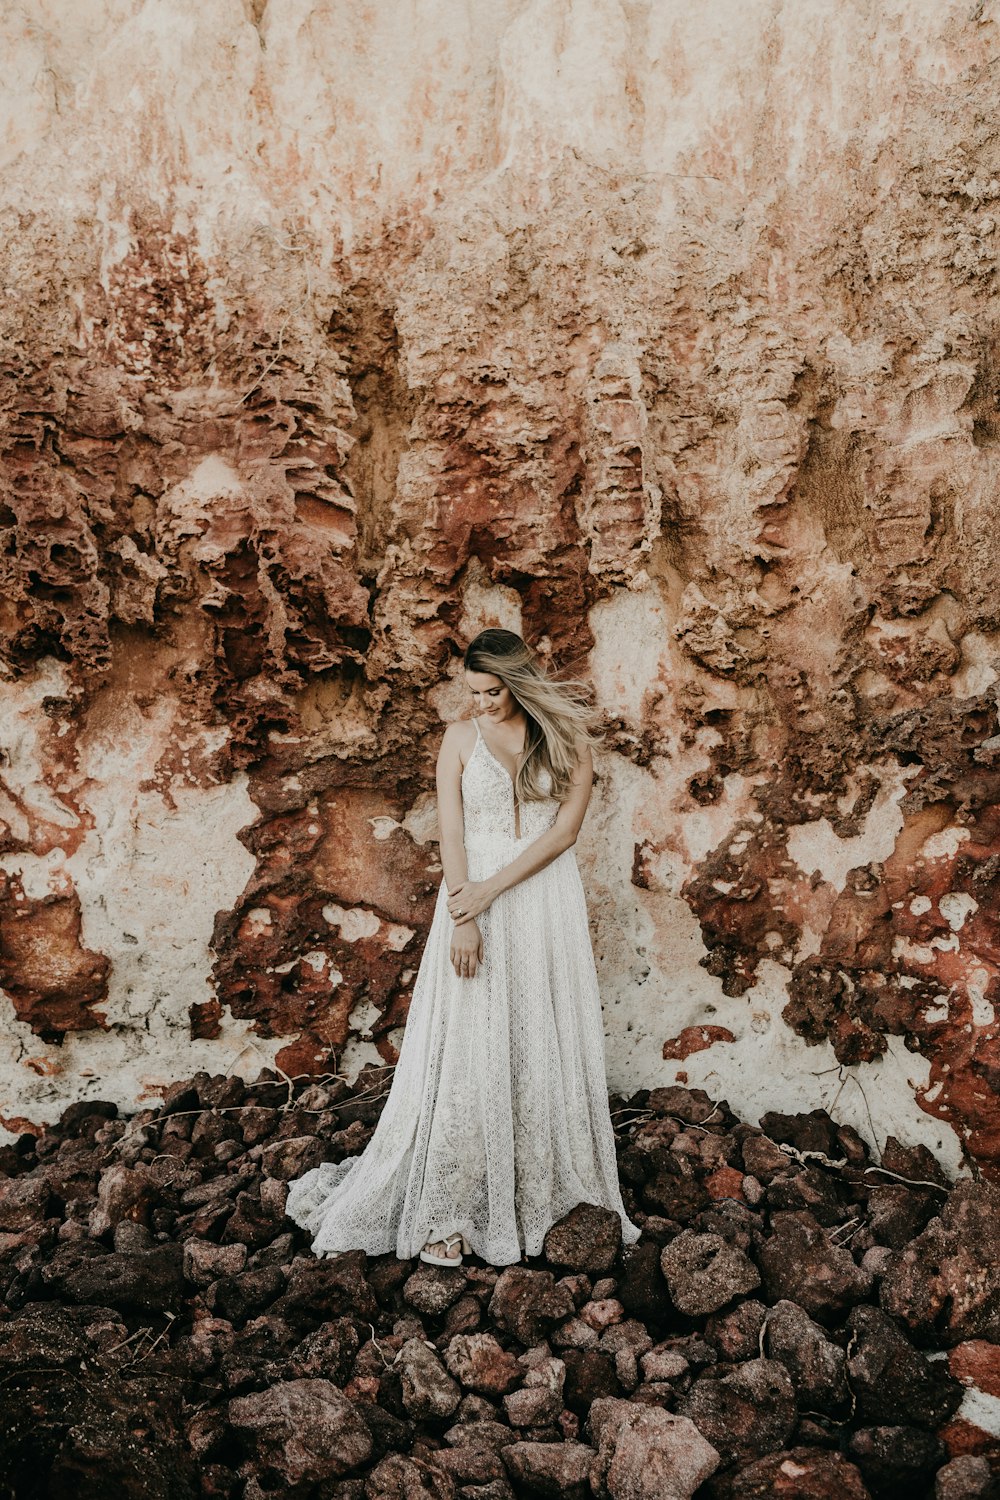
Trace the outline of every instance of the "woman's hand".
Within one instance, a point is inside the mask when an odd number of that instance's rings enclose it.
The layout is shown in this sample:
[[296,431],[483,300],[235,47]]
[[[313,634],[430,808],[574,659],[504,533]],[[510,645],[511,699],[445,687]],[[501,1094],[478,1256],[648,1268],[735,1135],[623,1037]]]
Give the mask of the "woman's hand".
[[495,893],[486,882],[479,882],[468,880],[456,886],[450,891],[447,901],[449,913],[455,921],[460,923],[465,920],[474,919],[489,907],[495,898]]
[[483,947],[482,936],[474,920],[466,920],[453,929],[450,951],[450,957],[457,975],[461,978],[473,978],[483,957]]

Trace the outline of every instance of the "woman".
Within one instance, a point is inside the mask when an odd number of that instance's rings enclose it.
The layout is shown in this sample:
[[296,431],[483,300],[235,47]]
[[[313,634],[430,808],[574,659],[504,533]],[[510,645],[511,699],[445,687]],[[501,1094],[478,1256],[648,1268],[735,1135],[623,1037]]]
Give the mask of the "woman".
[[593,775],[588,711],[574,686],[547,679],[521,636],[498,628],[479,633],[464,654],[465,675],[477,716],[447,726],[436,765],[442,883],[417,978],[391,1089],[376,1130],[361,1156],[313,1168],[290,1185],[285,1212],[312,1234],[317,1255],[357,1248],[454,1267],[470,1251],[497,1267],[540,1253],[546,1229],[580,1201],[608,1207],[620,1215],[626,1244],[640,1236],[622,1206],[607,1095],[601,1008],[582,886],[573,848],[589,800]]

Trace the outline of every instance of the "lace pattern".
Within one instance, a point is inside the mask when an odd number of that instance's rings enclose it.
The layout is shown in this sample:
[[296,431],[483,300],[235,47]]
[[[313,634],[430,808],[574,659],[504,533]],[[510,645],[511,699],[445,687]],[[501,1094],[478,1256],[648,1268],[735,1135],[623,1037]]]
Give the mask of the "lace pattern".
[[[337,1164],[323,1163],[290,1184],[285,1213],[311,1233],[318,1256],[356,1248],[410,1258],[429,1240],[461,1230],[484,1261],[500,1266],[540,1253],[545,1231],[581,1200],[610,1208],[620,1215],[626,1244],[640,1237],[622,1206],[607,1095],[602,1016],[584,893],[573,849],[499,897],[479,919],[485,958],[473,979],[458,979],[448,959],[452,925],[443,881],[415,985],[392,1086],[374,1134],[361,1155]],[[507,864],[554,822],[559,804],[552,797],[520,807],[521,836],[515,837],[514,782],[480,735],[462,774],[464,833],[470,879],[482,880]]]

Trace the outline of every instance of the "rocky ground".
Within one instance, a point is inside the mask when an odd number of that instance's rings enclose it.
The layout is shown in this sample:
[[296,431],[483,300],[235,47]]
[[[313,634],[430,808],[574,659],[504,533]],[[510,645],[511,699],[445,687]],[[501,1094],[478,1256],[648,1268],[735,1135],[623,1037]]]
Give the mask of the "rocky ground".
[[126,1118],[101,1100],[72,1104],[54,1126],[0,1149],[0,1388],[0,1496],[151,1499],[288,1496],[301,1500],[502,1500],[525,1495],[635,1500],[898,1496],[961,1500],[1000,1495],[995,1413],[1000,1410],[1000,1188],[971,1179],[951,1187],[930,1154],[889,1141],[878,1165],[857,1135],[820,1112],[743,1124],[701,1092],[672,1087],[612,1100],[626,1201],[644,1235],[624,1252],[615,1216],[583,1204],[551,1228],[540,1259],[501,1270],[470,1260],[457,1272],[355,1252],[319,1259],[283,1211],[288,1181],[316,1163],[362,1150],[390,1085],[387,1070],[367,1070],[352,1087],[339,1078],[293,1083],[266,1069],[254,1083],[206,1072],[172,1086],[160,1107]]

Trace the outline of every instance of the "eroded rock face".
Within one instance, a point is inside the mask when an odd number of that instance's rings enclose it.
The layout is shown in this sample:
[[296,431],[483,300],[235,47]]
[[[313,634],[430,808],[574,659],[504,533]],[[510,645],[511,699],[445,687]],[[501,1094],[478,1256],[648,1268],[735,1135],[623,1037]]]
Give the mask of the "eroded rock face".
[[55,1],[29,26],[15,7],[0,22],[4,56],[0,449],[0,975],[9,1041],[0,1059],[0,1123],[11,1136],[51,1119],[83,1088],[134,1105],[195,1069],[322,1074],[395,1058],[439,871],[433,833],[433,764],[443,722],[467,711],[458,664],[469,635],[490,621],[521,628],[554,666],[590,675],[608,734],[580,846],[609,1018],[609,1069],[614,1086],[712,1079],[747,1116],[832,1101],[856,1127],[939,1145],[956,1165],[960,1137],[988,1172],[1000,1158],[995,932],[1000,767],[995,703],[998,569],[993,80],[1000,26],[989,7],[870,8],[845,30],[836,14],[641,4],[445,0],[418,21],[350,6]]

